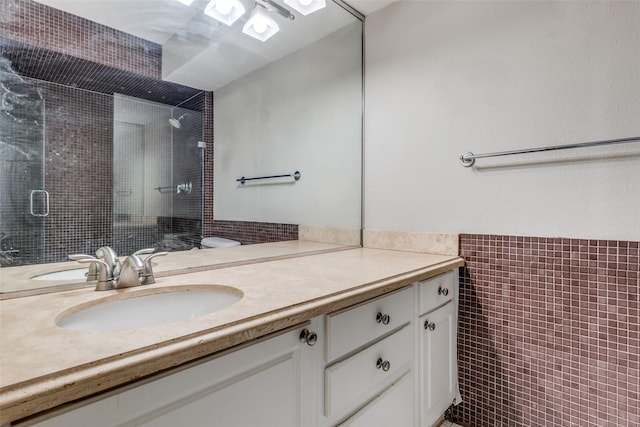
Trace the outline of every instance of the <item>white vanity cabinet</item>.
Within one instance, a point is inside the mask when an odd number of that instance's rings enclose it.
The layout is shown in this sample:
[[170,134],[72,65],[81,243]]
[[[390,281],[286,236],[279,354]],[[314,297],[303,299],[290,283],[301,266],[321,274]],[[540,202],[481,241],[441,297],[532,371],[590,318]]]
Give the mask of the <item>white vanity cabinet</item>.
[[332,427],[336,426],[397,427],[431,427],[444,413],[457,394],[456,372],[457,272],[452,271],[344,309],[315,318],[306,324],[223,352],[84,401],[58,409],[25,422],[21,425],[78,427],[127,425],[146,426],[192,426],[211,425],[229,427]]
[[419,381],[419,418],[421,427],[431,427],[443,414],[453,401],[456,395],[456,370],[457,304],[457,276],[455,272],[451,272],[417,284],[418,292],[419,312],[420,316],[417,323],[418,333],[418,369]]
[[410,427],[414,425],[414,377],[413,373],[414,359],[414,287],[409,287],[326,316],[326,352],[324,372],[324,393],[322,425],[331,426],[337,425]]
[[[66,411],[60,410],[25,425],[73,427],[130,425],[143,426],[197,426],[212,425],[229,427],[266,426],[290,427],[313,426],[315,422],[310,403],[315,400],[313,383],[314,347],[300,341],[301,327],[202,362],[192,364],[166,375],[153,377],[150,381],[140,382],[100,399]],[[313,329],[312,324],[303,327]]]

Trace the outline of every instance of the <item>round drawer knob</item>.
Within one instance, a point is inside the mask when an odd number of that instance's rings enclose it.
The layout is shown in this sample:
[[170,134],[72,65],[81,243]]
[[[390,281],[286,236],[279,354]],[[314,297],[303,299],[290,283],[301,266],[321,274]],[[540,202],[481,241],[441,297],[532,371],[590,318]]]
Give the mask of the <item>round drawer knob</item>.
[[438,295],[440,295],[447,296],[449,292],[448,288],[439,287],[438,290]]
[[382,312],[378,312],[376,316],[376,321],[377,323],[381,323],[385,325],[388,325],[390,322],[390,315],[381,313]]
[[304,343],[305,343],[310,346],[312,346],[317,343],[318,338],[317,334],[314,332],[312,332],[305,328],[301,332],[299,336],[299,340]]
[[390,362],[387,360],[383,360],[381,357],[377,359],[376,366],[377,369],[381,369],[385,372],[389,371],[390,369]]
[[436,324],[434,323],[432,323],[427,320],[425,320],[424,324],[424,328],[425,330],[429,330],[431,331],[435,330],[436,326]]

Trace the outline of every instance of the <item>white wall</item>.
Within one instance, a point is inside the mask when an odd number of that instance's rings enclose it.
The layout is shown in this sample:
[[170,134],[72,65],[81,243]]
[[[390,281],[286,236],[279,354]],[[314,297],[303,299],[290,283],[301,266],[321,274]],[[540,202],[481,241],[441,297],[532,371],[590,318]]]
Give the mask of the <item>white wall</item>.
[[474,169],[460,167],[457,156],[467,151],[478,153],[635,136],[640,136],[640,2],[427,2],[402,0],[367,17],[365,69],[365,228],[411,231],[506,234],[630,240],[640,240],[640,144],[507,157],[496,160],[478,160]]
[[[350,26],[228,85],[214,92],[214,217],[218,220],[235,220],[292,223],[325,227],[360,228],[362,103],[361,58],[361,27],[359,23]],[[294,184],[273,185],[263,181],[242,186],[235,181],[240,177],[266,176],[292,173],[297,170],[301,171],[302,179]]]

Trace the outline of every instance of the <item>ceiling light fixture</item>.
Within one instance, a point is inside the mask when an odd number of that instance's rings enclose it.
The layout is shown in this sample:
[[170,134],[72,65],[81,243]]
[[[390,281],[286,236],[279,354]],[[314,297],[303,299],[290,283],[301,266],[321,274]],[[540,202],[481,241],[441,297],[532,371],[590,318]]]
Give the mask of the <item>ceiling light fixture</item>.
[[303,15],[307,15],[314,12],[326,7],[326,0],[284,0],[284,3],[291,7]]
[[187,6],[191,5],[191,2],[192,4],[194,0],[176,0],[179,1],[181,3],[185,4]]
[[220,22],[230,26],[242,16],[245,12],[245,8],[239,0],[211,0],[205,8],[204,13]]
[[252,12],[251,16],[244,26],[242,32],[254,38],[263,42],[267,40],[279,31],[279,27],[275,20],[269,16],[263,6],[259,5]]

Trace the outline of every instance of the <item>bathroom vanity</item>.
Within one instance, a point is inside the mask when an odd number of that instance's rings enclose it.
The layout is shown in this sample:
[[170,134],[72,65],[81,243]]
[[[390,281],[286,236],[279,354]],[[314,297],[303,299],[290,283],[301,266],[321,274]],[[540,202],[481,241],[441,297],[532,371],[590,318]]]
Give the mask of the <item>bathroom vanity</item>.
[[[84,289],[1,301],[2,347],[13,346],[12,356],[3,352],[1,363],[0,415],[2,424],[22,419],[17,425],[69,426],[98,425],[201,425],[211,420],[220,425],[309,426],[359,425],[432,426],[442,415],[458,392],[455,376],[458,269],[464,262],[458,257],[362,248],[159,278],[155,290],[224,285],[241,291],[242,299],[225,309],[189,320],[139,328],[107,331],[79,331],[60,328],[55,322],[76,308],[109,298],[113,300],[133,296],[139,289],[108,291],[111,295]],[[20,312],[38,313],[26,322]]]

